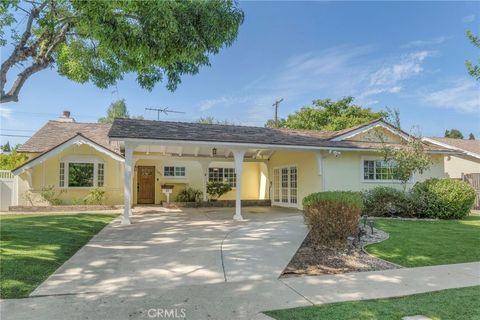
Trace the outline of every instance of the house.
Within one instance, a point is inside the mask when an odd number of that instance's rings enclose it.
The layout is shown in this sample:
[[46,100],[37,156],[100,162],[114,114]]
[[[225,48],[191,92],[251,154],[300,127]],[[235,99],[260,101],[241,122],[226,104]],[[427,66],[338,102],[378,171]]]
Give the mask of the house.
[[422,140],[427,143],[433,145],[456,150],[461,154],[457,155],[453,155],[444,158],[444,162],[445,172],[448,177],[458,179],[462,178],[464,175],[473,173],[480,174],[480,140],[468,140],[437,137],[422,138]]
[[[383,142],[401,147],[401,141],[413,138],[380,119],[352,128],[335,132],[327,132],[242,126],[128,119],[116,119],[112,125],[92,123],[76,123],[67,112],[59,121],[50,121],[29,139],[18,151],[30,154],[30,160],[12,172],[19,177],[19,204],[28,204],[40,201],[39,193],[45,186],[53,186],[59,193],[58,197],[66,203],[73,203],[84,197],[95,187],[102,187],[106,193],[108,204],[124,204],[123,223],[129,224],[132,204],[159,204],[167,199],[160,186],[165,184],[174,185],[173,194],[187,186],[202,190],[206,201],[206,185],[208,181],[222,181],[231,184],[234,189],[221,199],[236,199],[235,219],[242,219],[240,199],[268,199],[275,206],[302,208],[302,199],[310,193],[333,190],[351,190],[358,191],[381,185],[400,187],[400,183],[392,178],[391,164],[384,161],[379,151],[380,145],[378,132],[382,132]],[[427,151],[432,157],[433,165],[427,172],[414,176],[408,184],[431,177],[444,178],[444,158],[459,152],[439,145],[427,145]]]

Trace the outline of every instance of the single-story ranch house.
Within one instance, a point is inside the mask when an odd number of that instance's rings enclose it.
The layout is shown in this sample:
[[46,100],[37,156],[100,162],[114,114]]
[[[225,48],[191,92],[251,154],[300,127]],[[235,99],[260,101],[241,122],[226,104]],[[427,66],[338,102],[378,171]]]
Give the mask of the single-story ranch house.
[[[221,198],[236,200],[235,219],[242,219],[240,199],[249,200],[271,200],[271,205],[292,207],[301,209],[303,197],[314,192],[336,190],[351,190],[358,191],[380,185],[399,186],[399,182],[393,180],[389,163],[384,162],[379,151],[380,143],[377,132],[381,131],[386,142],[394,145],[412,137],[379,119],[363,125],[336,132],[327,132],[228,125],[174,122],[128,119],[116,119],[113,124],[77,123],[66,111],[60,120],[50,121],[31,137],[18,151],[29,154],[30,160],[12,171],[18,178],[18,204],[27,205],[40,201],[39,193],[44,188],[50,186],[61,192],[59,198],[65,203],[73,203],[86,196],[94,187],[102,187],[105,191],[107,204],[124,204],[123,223],[129,224],[132,204],[159,204],[166,201],[166,195],[162,193],[162,185],[173,185],[173,196],[187,186],[202,190],[205,198],[207,181],[223,181],[232,185],[234,189]],[[433,161],[431,168],[423,174],[412,177],[409,186],[417,181],[432,177],[445,178],[444,157],[452,155],[459,155],[459,151],[429,143],[426,148]]]

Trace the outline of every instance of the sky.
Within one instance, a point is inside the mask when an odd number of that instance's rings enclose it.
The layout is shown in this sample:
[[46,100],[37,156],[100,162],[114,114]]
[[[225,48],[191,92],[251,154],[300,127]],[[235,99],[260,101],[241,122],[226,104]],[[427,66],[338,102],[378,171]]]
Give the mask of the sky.
[[[161,115],[161,120],[178,121],[194,121],[199,118],[211,116],[244,125],[261,126],[275,114],[272,105],[276,99],[284,98],[279,108],[279,116],[284,117],[317,99],[338,99],[345,96],[355,96],[355,103],[376,110],[383,110],[387,107],[400,109],[403,130],[419,132],[424,136],[443,136],[445,129],[459,128],[466,137],[471,132],[480,139],[480,83],[468,75],[464,63],[466,59],[477,61],[480,51],[471,44],[465,35],[466,29],[480,34],[480,2],[239,2],[245,14],[245,20],[233,45],[224,49],[211,58],[211,66],[202,68],[198,75],[184,76],[176,91],[170,93],[161,82],[150,92],[140,88],[133,74],[128,75],[114,87],[100,90],[91,84],[78,84],[61,76],[53,69],[38,73],[27,81],[21,93],[19,102],[0,105],[0,133],[29,136],[49,120],[60,116],[63,110],[69,110],[78,122],[95,122],[104,115],[110,103],[118,99],[125,99],[131,115],[142,115],[147,119],[157,119],[157,113],[145,111],[145,107],[162,108],[186,112],[182,114]],[[0,136],[0,142],[21,143],[29,138]],[[2,48],[2,61],[12,48]]]

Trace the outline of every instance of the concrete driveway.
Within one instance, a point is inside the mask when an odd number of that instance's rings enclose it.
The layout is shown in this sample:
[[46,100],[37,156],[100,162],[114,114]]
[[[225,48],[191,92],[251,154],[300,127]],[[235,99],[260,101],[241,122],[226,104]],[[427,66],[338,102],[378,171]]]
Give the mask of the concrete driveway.
[[307,233],[300,214],[292,209],[287,210],[278,208],[245,208],[244,217],[247,221],[235,222],[231,220],[233,213],[232,208],[188,209],[184,211],[145,207],[134,209],[133,225],[121,226],[117,220],[104,229],[33,292],[30,296],[80,294],[91,293],[118,293],[124,291],[141,291],[147,289],[166,289],[178,286],[202,285],[251,280],[276,280],[300,245]]

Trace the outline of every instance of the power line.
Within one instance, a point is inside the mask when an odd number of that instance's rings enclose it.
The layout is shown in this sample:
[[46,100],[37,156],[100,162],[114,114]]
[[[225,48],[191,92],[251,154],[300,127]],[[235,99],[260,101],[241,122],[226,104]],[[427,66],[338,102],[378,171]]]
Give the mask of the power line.
[[0,131],[11,131],[26,132],[35,132],[35,130],[19,129],[7,129],[1,128]]
[[8,134],[4,134],[0,133],[0,136],[9,137],[23,137],[28,138],[32,136],[22,135],[18,135]]

